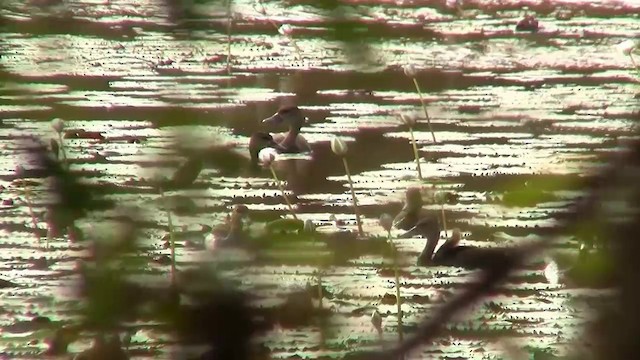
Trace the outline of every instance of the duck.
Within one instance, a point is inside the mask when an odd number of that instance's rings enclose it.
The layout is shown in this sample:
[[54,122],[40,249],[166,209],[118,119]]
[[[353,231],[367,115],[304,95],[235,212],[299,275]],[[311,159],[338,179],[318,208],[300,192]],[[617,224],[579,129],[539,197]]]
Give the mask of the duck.
[[428,239],[434,239],[435,243],[427,242],[434,247],[431,251],[432,252],[440,236],[440,222],[438,217],[423,208],[424,203],[419,187],[409,187],[405,193],[405,202],[403,207],[393,220],[393,226],[402,230],[407,230],[404,234],[400,235],[400,238],[408,238],[417,235],[421,235]]
[[575,287],[604,288],[613,287],[618,283],[620,274],[616,272],[616,269],[613,255],[608,247],[596,246],[582,244],[577,255],[569,269],[563,272],[563,280],[568,286]]
[[244,245],[246,240],[247,235],[244,229],[244,221],[248,216],[249,211],[246,205],[238,204],[233,206],[231,213],[227,215],[226,222],[213,228],[211,234],[205,240],[205,246],[211,250],[216,249],[221,247],[240,246]]
[[[306,157],[304,158],[280,158],[272,164],[276,171],[283,174],[290,189],[295,193],[303,193],[309,191],[310,187],[309,177],[313,168],[311,158]],[[261,162],[263,157],[264,153],[271,153],[275,159],[280,154],[292,152],[276,142],[271,134],[264,132],[256,132],[250,137],[249,144],[249,149],[252,167],[253,170],[259,169],[261,164],[263,167],[265,164]]]
[[539,27],[539,23],[538,21],[534,16],[530,15],[525,15],[524,18],[519,21],[516,26],[516,31],[525,31],[534,32],[538,31]]
[[459,245],[461,238],[461,232],[458,228],[452,230],[452,235],[433,255],[433,250],[437,244],[438,240],[433,238],[428,238],[424,249],[418,258],[417,263],[420,266],[446,266],[459,267],[469,269],[483,269],[492,268],[510,262],[510,254],[508,248],[487,248],[471,246],[463,246]]
[[271,116],[262,120],[262,123],[266,125],[276,125],[287,124],[289,127],[289,131],[285,133],[279,133],[271,134],[273,140],[277,143],[280,148],[282,153],[300,153],[311,152],[311,149],[306,139],[300,134],[300,130],[305,123],[305,118],[303,115],[301,110],[295,105],[284,105],[279,108],[277,112]]
[[286,149],[275,141],[272,135],[268,133],[264,132],[257,132],[252,134],[249,140],[249,151],[252,164],[258,164],[260,160],[259,156],[260,152],[266,149],[270,149],[276,153],[285,153]]
[[104,359],[123,360],[128,360],[129,356],[125,350],[122,347],[121,341],[118,335],[114,335],[105,340],[104,334],[99,334],[94,337],[92,347],[76,355],[73,359],[76,360],[100,360]]

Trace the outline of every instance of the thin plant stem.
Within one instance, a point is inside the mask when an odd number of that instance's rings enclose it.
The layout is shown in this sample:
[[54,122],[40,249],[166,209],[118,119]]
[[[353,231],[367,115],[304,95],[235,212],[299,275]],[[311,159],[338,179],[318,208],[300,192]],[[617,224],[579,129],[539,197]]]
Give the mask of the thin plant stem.
[[444,208],[444,204],[441,203],[441,211],[443,227],[445,235],[445,239],[447,236],[447,223]]
[[[30,189],[27,184],[23,182],[23,189],[25,197],[25,200],[28,208],[29,214],[31,218],[34,231],[39,243],[41,240],[41,238],[39,233],[39,229],[37,225],[37,220],[34,213],[32,206],[30,191]],[[48,240],[47,238],[46,247],[47,249],[48,247]]]
[[68,167],[67,157],[65,147],[62,136],[61,132],[58,132],[58,137],[60,145],[60,150],[62,154],[62,162]]
[[275,181],[276,181],[277,185],[281,192],[292,215],[294,219],[298,219],[291,203],[288,197],[285,192],[284,188],[275,171],[272,165],[269,165],[269,168]]
[[299,60],[302,60],[301,50],[299,46],[298,46],[296,41],[292,38],[288,36],[287,37],[294,48],[296,50],[297,56]]
[[423,180],[420,164],[418,151],[417,146],[414,135],[413,128],[412,126],[409,126],[410,135],[411,139],[412,146],[417,169],[419,180]]
[[233,20],[231,12],[231,0],[227,0],[227,65],[227,73],[231,75],[231,63],[230,65],[231,57],[231,50],[232,30]]
[[402,302],[400,286],[400,279],[398,263],[398,254],[397,249],[395,245],[391,239],[390,230],[388,233],[388,239],[392,252],[394,272],[396,293],[397,307],[398,333],[400,343],[403,339],[402,319],[403,317],[401,306]]
[[[296,51],[298,59],[302,60],[301,50],[294,39],[292,37],[288,36],[284,35],[289,41]],[[276,23],[270,19],[267,19],[270,24],[279,32],[280,29]],[[264,15],[266,16],[266,11]]]
[[632,53],[629,53],[629,57],[632,63],[634,68],[638,74],[639,76],[640,74],[640,67],[639,69],[636,63]]
[[319,309],[322,310],[323,308],[323,299],[322,280],[322,273],[321,268],[318,268],[317,274],[317,278],[318,284],[317,283],[319,302]]
[[355,215],[356,215],[356,219],[359,235],[362,236],[364,235],[360,218],[359,209],[358,204],[353,185],[353,183],[349,169],[347,159],[343,155],[342,159],[345,170],[350,187]]
[[[319,302],[319,309],[323,309],[323,301],[322,280],[322,257],[319,257],[318,264],[318,269],[316,273],[317,279],[317,286]],[[312,235],[313,243],[315,244],[317,240],[316,236],[315,235],[315,230],[312,230]]]
[[420,101],[427,120],[428,125],[430,133],[432,134],[433,142],[436,143],[436,138],[431,124],[430,117],[427,110],[419,84],[416,78],[412,78],[412,79],[419,95]]
[[[176,277],[175,253],[175,241],[173,227],[171,214],[171,210],[167,207],[167,215],[169,231],[170,239],[171,266],[170,275],[170,280],[172,285],[175,285]],[[159,190],[161,197],[163,205],[166,206],[166,202],[163,190],[161,187]]]

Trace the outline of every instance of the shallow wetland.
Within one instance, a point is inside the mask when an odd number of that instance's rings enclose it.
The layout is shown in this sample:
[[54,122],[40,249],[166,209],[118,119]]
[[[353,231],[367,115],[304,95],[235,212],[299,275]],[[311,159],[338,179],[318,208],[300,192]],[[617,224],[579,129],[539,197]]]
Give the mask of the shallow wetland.
[[[67,236],[37,240],[23,186],[15,171],[17,165],[32,169],[24,150],[33,145],[24,137],[56,138],[51,119],[65,119],[65,157],[86,183],[100,185],[118,208],[136,208],[141,228],[130,277],[145,284],[167,284],[171,267],[165,262],[169,208],[178,237],[175,257],[179,271],[213,263],[221,277],[256,295],[255,306],[272,307],[305,283],[315,283],[319,261],[326,261],[321,278],[327,294],[322,305],[333,313],[322,332],[317,325],[274,328],[261,338],[274,358],[336,359],[352,350],[380,347],[378,336],[369,319],[374,308],[381,313],[384,340],[391,343],[397,338],[395,283],[389,254],[372,245],[337,257],[327,246],[291,243],[271,249],[256,260],[241,251],[226,250],[223,255],[184,245],[188,240],[199,241],[237,204],[247,205],[254,225],[291,216],[269,169],[251,169],[248,156],[248,138],[256,131],[285,131],[262,126],[261,120],[273,114],[283,100],[293,98],[308,119],[302,130],[314,154],[276,161],[274,167],[291,197],[300,220],[312,220],[321,234],[339,231],[330,218],[333,214],[348,230],[357,231],[351,196],[341,159],[331,151],[330,142],[335,135],[347,141],[349,164],[366,234],[381,238],[387,234],[377,221],[382,213],[396,214],[401,208],[406,187],[420,186],[457,195],[443,205],[448,230],[460,228],[464,243],[479,246],[510,246],[545,236],[570,202],[582,195],[574,184],[603,165],[602,157],[621,148],[630,137],[638,117],[639,75],[630,59],[615,47],[624,40],[640,37],[640,4],[636,1],[465,1],[459,10],[448,8],[443,1],[343,1],[336,12],[346,26],[335,26],[336,14],[305,1],[264,1],[264,10],[251,0],[232,1],[230,33],[227,27],[227,9],[223,1],[194,1],[190,8],[171,7],[164,0],[78,0],[38,1],[4,0],[0,6],[0,201],[0,278],[20,285],[0,289],[0,353],[14,359],[38,359],[54,329],[82,318],[76,290],[78,260],[88,255],[86,242],[71,243]],[[584,343],[583,328],[593,319],[592,307],[606,300],[610,289],[577,284],[562,276],[557,284],[543,274],[549,259],[555,259],[562,272],[575,257],[584,239],[570,232],[498,290],[449,324],[433,344],[424,346],[410,358],[475,359],[510,358],[514,347],[530,358],[561,357]],[[404,332],[409,334],[417,323],[464,286],[474,271],[453,267],[418,267],[415,260],[424,246],[424,238],[398,239]],[[171,333],[159,322],[146,319],[122,324],[133,334],[129,349],[133,359],[169,358],[179,352]],[[238,160],[228,161],[212,153],[192,187],[164,191],[164,199],[147,183],[158,174],[169,177],[190,153],[214,146],[234,147]],[[89,237],[108,236],[118,210],[92,211],[76,225]],[[33,177],[29,181],[30,197],[41,234],[46,234],[45,209],[50,200],[43,178]],[[418,182],[409,129],[396,118],[398,112],[414,112],[420,117],[414,128],[424,181]],[[413,81],[402,69],[414,65],[437,143],[433,142]],[[527,13],[535,15],[541,26],[537,32],[515,32],[516,23]],[[90,347],[92,335],[89,331],[69,345],[70,354]],[[426,207],[440,215],[442,205],[431,203]],[[43,256],[50,266],[36,266]],[[40,315],[51,321],[31,321]]]

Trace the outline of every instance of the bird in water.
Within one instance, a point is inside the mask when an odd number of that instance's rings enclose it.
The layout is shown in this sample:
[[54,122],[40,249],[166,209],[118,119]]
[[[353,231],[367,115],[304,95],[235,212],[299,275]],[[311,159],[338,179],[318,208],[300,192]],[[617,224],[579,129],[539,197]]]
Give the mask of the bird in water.
[[249,144],[249,150],[252,164],[257,164],[260,160],[259,155],[262,150],[268,149],[272,149],[276,153],[285,153],[285,148],[276,143],[271,134],[263,132],[256,132],[250,137]]
[[248,235],[244,229],[244,221],[247,219],[249,211],[245,205],[239,204],[234,206],[230,214],[228,214],[225,223],[222,224],[214,228],[209,236],[205,240],[205,246],[210,250],[222,247],[237,246],[246,245]]
[[76,360],[128,360],[129,358],[128,354],[122,347],[121,341],[117,333],[107,339],[106,340],[103,334],[97,334],[93,341],[92,347],[76,355],[73,359]]
[[428,254],[429,259],[434,250],[440,236],[440,223],[439,218],[422,207],[424,203],[419,188],[415,187],[411,187],[406,190],[405,195],[405,204],[393,221],[394,227],[407,231],[399,237],[404,238],[408,238],[417,235],[421,235],[427,239],[427,245],[423,253]]
[[525,15],[524,18],[519,21],[516,26],[516,31],[525,31],[534,32],[538,31],[539,27],[539,23],[538,21],[534,16],[530,15]]
[[279,147],[279,151],[283,153],[303,153],[312,151],[306,139],[299,132],[306,122],[301,110],[296,105],[285,105],[280,107],[276,113],[262,121],[262,124],[278,126],[284,124],[288,126],[289,130],[284,133],[279,133],[271,134],[272,138]]
[[[279,173],[283,174],[290,189],[297,193],[307,191],[309,186],[309,177],[312,170],[312,163],[311,158],[307,157],[303,158],[287,158],[278,157],[279,154],[290,154],[294,153],[311,152],[308,144],[302,135],[296,135],[294,145],[288,144],[287,138],[290,134],[299,132],[299,127],[295,126],[289,130],[288,134],[271,134],[264,132],[257,132],[252,135],[249,141],[249,150],[252,164],[255,169],[259,165],[266,165],[263,159],[267,158],[276,159],[277,161],[269,162]],[[271,118],[278,117],[274,120],[277,124],[281,121],[277,112]],[[300,118],[304,121],[300,113]]]
[[459,229],[454,229],[450,238],[433,254],[433,250],[437,244],[438,239],[428,238],[424,249],[418,258],[418,265],[423,266],[449,266],[460,267],[470,269],[484,269],[498,267],[504,264],[511,262],[511,257],[509,248],[496,247],[490,248],[460,245],[461,234]]

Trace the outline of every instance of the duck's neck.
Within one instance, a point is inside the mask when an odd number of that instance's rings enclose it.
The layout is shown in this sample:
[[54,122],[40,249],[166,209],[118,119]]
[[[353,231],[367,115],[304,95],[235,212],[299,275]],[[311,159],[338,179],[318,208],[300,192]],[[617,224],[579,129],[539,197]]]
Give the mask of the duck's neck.
[[296,147],[296,141],[298,136],[300,132],[301,127],[298,125],[291,124],[293,125],[290,125],[289,130],[280,145],[286,149],[292,149]]
[[241,233],[243,229],[243,223],[240,215],[235,213],[233,213],[230,219],[229,224],[229,235],[236,235]]
[[430,265],[433,259],[435,248],[438,242],[438,237],[427,237],[427,241],[424,248],[419,256],[418,261],[420,265]]

